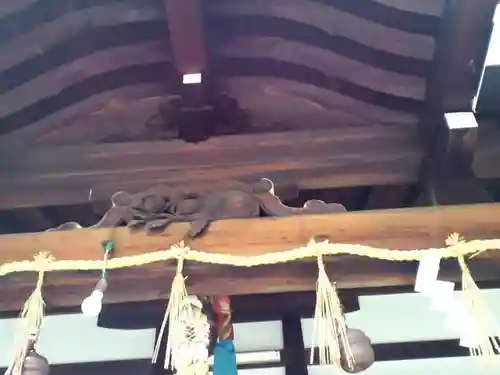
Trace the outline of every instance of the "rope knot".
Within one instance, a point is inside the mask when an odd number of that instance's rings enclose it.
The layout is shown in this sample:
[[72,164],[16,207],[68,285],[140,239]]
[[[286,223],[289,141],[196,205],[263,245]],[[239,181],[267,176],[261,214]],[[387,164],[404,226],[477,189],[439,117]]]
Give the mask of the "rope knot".
[[464,253],[467,253],[468,250],[466,246],[461,246],[465,244],[465,242],[464,238],[459,235],[459,234],[455,232],[448,236],[448,237],[445,242],[446,246],[454,248],[452,249],[453,253],[455,253],[459,261],[464,258]]
[[308,247],[313,250],[313,251],[317,258],[318,266],[320,267],[324,267],[323,256],[322,246],[318,246],[318,244],[314,238],[311,238],[308,244]]
[[178,244],[173,246],[172,249],[176,251],[177,253],[176,257],[178,262],[177,263],[177,274],[181,274],[183,269],[184,264],[184,260],[190,249],[189,247],[185,245],[184,241],[180,241]]
[[465,242],[463,237],[462,237],[457,233],[455,232],[448,236],[448,237],[445,242],[446,245],[449,246],[455,246],[461,244],[462,244]]
[[55,260],[55,257],[49,252],[38,252],[34,257],[33,261],[41,272],[45,271],[48,267],[49,264]]

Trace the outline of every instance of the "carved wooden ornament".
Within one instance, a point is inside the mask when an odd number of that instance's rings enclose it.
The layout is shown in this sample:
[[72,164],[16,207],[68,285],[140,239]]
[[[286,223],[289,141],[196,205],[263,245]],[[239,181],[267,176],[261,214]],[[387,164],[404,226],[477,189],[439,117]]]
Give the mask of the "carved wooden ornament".
[[[300,208],[286,206],[274,193],[274,184],[268,179],[262,179],[256,183],[250,184],[233,181],[189,188],[172,188],[165,186],[158,186],[136,194],[130,194],[122,191],[115,193],[112,197],[112,207],[107,211],[99,222],[92,227],[99,228],[111,228],[125,225],[135,230],[145,230],[151,233],[160,232],[166,229],[169,224],[176,222],[191,222],[190,228],[186,236],[190,239],[200,235],[207,229],[210,222],[216,220],[242,218],[252,218],[262,216],[274,216],[279,217],[302,214],[321,214],[347,211],[342,205],[335,203],[328,204],[318,200],[311,200],[307,202]],[[68,230],[82,228],[78,223],[70,222],[51,230]]]

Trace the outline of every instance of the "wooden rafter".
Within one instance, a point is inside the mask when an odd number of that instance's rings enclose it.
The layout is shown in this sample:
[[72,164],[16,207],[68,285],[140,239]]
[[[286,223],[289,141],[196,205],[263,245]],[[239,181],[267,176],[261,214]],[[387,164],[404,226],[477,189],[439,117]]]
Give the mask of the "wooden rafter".
[[[189,244],[192,248],[215,253],[230,253],[240,255],[254,255],[304,246],[314,236],[342,243],[358,243],[398,249],[442,247],[445,239],[452,232],[458,232],[467,238],[491,238],[500,236],[500,204],[484,204],[431,208],[421,208],[288,217],[280,218],[217,221],[212,223],[207,234]],[[167,248],[182,238],[188,229],[188,224],[174,224],[163,235],[149,236],[143,233],[132,234],[127,228],[109,229],[82,229],[65,232],[50,232],[21,235],[0,236],[0,263],[30,259],[36,252],[49,249],[57,259],[85,259],[98,260],[102,258],[101,242],[112,237],[118,246],[116,256],[136,255]],[[187,285],[191,292],[202,294],[243,294],[284,292],[314,290],[317,273],[315,262],[311,260],[280,265],[245,268],[188,263],[186,267]],[[372,260],[349,256],[337,256],[327,263],[328,271],[341,288],[375,287],[393,285],[408,285],[414,282],[415,270],[412,264]],[[131,302],[166,298],[175,270],[175,262],[166,262],[145,267],[114,270],[110,271],[110,285],[106,295],[106,302]],[[81,301],[95,286],[97,272],[55,272],[48,274],[45,285],[45,298],[49,307],[80,305]],[[18,309],[32,289],[36,278],[35,274],[12,274],[3,277],[0,286],[0,311]],[[476,281],[498,280],[498,256],[494,253],[475,257],[470,266]],[[459,280],[458,267],[449,267],[445,264],[439,277]]]
[[180,74],[204,72],[207,64],[207,55],[204,37],[203,25],[199,0],[164,0],[165,7],[170,36],[170,42],[176,67]]
[[445,112],[462,111],[472,111],[472,100],[476,92],[482,69],[492,26],[493,16],[498,0],[482,0],[472,2],[468,0],[448,1],[445,11],[441,36],[438,42],[435,59],[436,63],[433,80],[436,85],[429,88],[438,91],[436,101]]

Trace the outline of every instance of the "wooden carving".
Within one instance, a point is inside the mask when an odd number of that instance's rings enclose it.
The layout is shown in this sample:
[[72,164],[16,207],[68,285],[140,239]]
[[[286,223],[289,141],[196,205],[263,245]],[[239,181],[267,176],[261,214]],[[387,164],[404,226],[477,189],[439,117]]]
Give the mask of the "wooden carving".
[[[286,207],[274,193],[273,183],[267,179],[262,179],[256,183],[248,184],[237,182],[228,182],[190,188],[172,188],[165,186],[158,186],[136,194],[130,194],[122,191],[115,193],[112,197],[112,206],[94,227],[110,228],[125,225],[135,230],[145,230],[152,233],[165,230],[168,225],[175,222],[191,222],[187,237],[193,238],[203,233],[211,221],[223,219],[248,218],[263,216],[276,216],[280,217],[299,214],[317,214],[337,212],[345,212],[345,208],[339,204],[328,204],[322,201],[315,200],[306,202],[302,208]],[[66,223],[53,230],[68,230],[80,227],[77,223]]]
[[242,133],[250,126],[249,119],[245,111],[241,109],[237,100],[224,93],[210,96],[206,103],[202,105],[193,106],[188,103],[179,95],[173,95],[168,97],[165,102],[159,106],[158,113],[152,116],[145,124],[146,129],[150,138],[155,139],[170,139],[179,138],[191,143],[195,143],[203,141],[213,136],[217,136]]

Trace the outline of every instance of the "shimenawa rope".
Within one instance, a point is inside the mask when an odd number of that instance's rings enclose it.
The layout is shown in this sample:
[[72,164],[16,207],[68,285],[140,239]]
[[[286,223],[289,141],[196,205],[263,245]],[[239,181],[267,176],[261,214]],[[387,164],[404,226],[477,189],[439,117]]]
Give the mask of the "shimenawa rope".
[[[116,257],[107,261],[107,269],[113,269],[133,267],[179,258],[182,254],[184,260],[211,264],[228,265],[239,267],[249,267],[290,262],[301,259],[316,257],[319,250],[323,256],[336,255],[354,255],[391,261],[420,261],[428,252],[437,253],[443,258],[456,258],[490,250],[500,250],[500,239],[489,239],[487,240],[474,240],[467,242],[461,242],[447,247],[409,250],[387,249],[363,245],[332,243],[326,241],[317,243],[313,240],[306,246],[286,251],[274,252],[253,256],[240,256],[216,253],[209,253],[191,249],[183,244],[174,245],[168,249],[144,254],[124,257]],[[103,260],[49,260],[44,271],[100,270],[103,266]],[[6,263],[0,266],[0,276],[12,273],[29,271],[36,272],[40,271],[40,265],[36,261],[27,260],[19,262]]]

